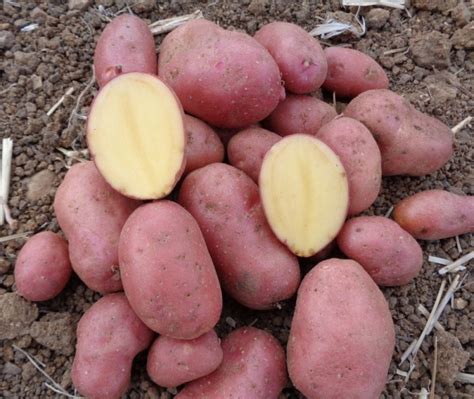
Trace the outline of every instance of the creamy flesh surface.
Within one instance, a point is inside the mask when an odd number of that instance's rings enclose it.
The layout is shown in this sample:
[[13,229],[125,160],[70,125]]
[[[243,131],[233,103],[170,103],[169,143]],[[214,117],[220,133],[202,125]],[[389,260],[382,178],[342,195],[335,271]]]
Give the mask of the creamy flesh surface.
[[127,196],[139,199],[156,199],[164,197],[171,192],[182,173],[184,168],[185,134],[183,124],[183,115],[181,107],[172,91],[155,76],[141,73],[128,73],[113,79],[100,91],[93,104],[88,123],[88,145],[98,169],[110,185],[118,191]]
[[259,183],[262,202],[268,222],[276,236],[289,247],[294,254],[305,257],[313,255],[323,248],[334,239],[342,226],[347,215],[348,203],[348,184],[345,171],[339,159],[329,147],[322,142],[309,135],[297,134],[286,137],[274,145],[265,157],[260,174]]

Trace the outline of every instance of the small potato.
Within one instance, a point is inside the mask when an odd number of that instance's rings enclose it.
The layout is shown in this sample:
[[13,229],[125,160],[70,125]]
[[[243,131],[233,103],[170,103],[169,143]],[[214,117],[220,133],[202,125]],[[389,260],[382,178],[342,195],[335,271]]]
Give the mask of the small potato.
[[103,87],[107,82],[123,73],[134,72],[141,72],[157,75],[157,58],[154,39],[152,34],[146,23],[141,19],[133,15],[127,13],[114,18],[105,28],[101,34],[97,43],[94,54],[94,64],[95,74],[99,87]]
[[318,89],[323,83],[326,77],[328,67],[325,54],[319,43],[319,41],[299,26],[291,23],[277,21],[264,25],[260,30],[255,33],[254,38],[266,48],[275,60],[282,74],[286,89],[294,93],[301,94],[310,93]]
[[175,399],[196,399],[200,398],[213,399],[235,398],[240,399],[277,399],[286,382],[285,352],[277,340],[267,332],[251,327],[244,327],[233,331],[222,341],[223,360],[219,368],[211,374],[190,383],[177,395]]
[[193,340],[178,340],[163,336],[158,337],[149,350],[147,361],[147,372],[151,379],[158,385],[171,388],[208,375],[214,371],[221,364],[223,357],[223,352],[220,344],[220,340],[213,329],[207,333]]
[[80,320],[77,329],[77,338],[76,351],[72,367],[71,375],[74,386],[81,394],[91,399],[119,399],[127,390],[130,383],[132,363],[135,356],[148,347],[152,340],[153,334],[135,314],[129,304],[126,297],[122,292],[104,296],[89,308]]
[[282,136],[299,133],[303,133],[312,135],[316,135],[320,128],[337,116],[336,110],[328,104],[314,97],[303,95],[288,95],[286,99],[280,103],[277,107],[263,123],[264,127]]
[[354,97],[366,91],[374,89],[387,89],[389,85],[388,77],[382,67],[373,59],[360,51],[341,47],[329,47],[324,50],[328,65],[328,71],[326,79],[323,84],[323,88],[331,92],[335,92],[338,97]]
[[262,128],[249,128],[240,132],[232,137],[227,147],[227,151],[230,164],[243,171],[258,184],[258,180],[260,171],[264,156],[271,147],[283,137]]
[[308,399],[339,399],[343,398],[360,399],[378,399],[384,388],[395,342],[395,332],[388,305],[382,293],[370,277],[358,263],[351,260],[330,259],[320,263],[306,275],[299,289],[287,347],[287,364],[290,377],[296,388]]
[[375,216],[361,216],[347,221],[339,234],[337,240],[338,246],[345,255],[361,264],[366,271],[379,286],[397,286],[407,284],[419,274],[423,264],[423,255],[421,247],[414,238],[393,221],[385,217]]
[[15,265],[14,273],[17,292],[25,298],[31,301],[43,301],[51,299],[58,295],[64,288],[69,280],[72,273],[68,250],[68,244],[62,237],[49,231],[45,231],[34,235],[28,240],[19,253]]
[[470,233],[474,233],[474,196],[463,196],[441,190],[428,190],[416,194],[406,198],[399,202],[395,207],[393,213],[393,218],[403,229],[407,231],[415,238],[425,240],[434,240],[452,237],[463,234]]
[[382,178],[381,157],[380,151],[375,140],[369,130],[362,124],[356,120],[345,117],[341,117],[333,120],[321,128],[317,133],[316,137],[329,146],[336,154],[340,159],[346,171],[349,185],[349,206],[348,215],[355,215],[365,210],[370,207],[377,197],[380,191]]

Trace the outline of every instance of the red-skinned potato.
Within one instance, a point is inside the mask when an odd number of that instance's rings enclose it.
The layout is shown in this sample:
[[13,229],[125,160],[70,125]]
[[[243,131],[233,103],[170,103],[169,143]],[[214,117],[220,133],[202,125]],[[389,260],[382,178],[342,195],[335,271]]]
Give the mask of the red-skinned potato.
[[277,340],[267,332],[251,327],[242,327],[230,333],[222,342],[223,360],[219,368],[211,374],[188,384],[184,388],[176,397],[176,399],[195,399],[199,398],[214,399],[233,398],[250,399],[277,399],[286,382],[285,355],[283,349]]
[[134,72],[141,72],[157,75],[157,58],[154,39],[152,34],[146,23],[141,19],[133,15],[127,13],[116,17],[107,25],[101,34],[97,43],[94,54],[94,64],[95,74],[99,87],[103,87],[107,82],[123,73]]
[[407,284],[419,274],[423,264],[423,255],[421,247],[413,237],[392,220],[379,216],[360,216],[347,221],[340,232],[337,239],[338,246],[346,256],[358,262],[379,286],[397,286]]
[[72,273],[68,250],[68,243],[57,234],[47,231],[33,235],[22,248],[18,255],[15,265],[14,273],[17,292],[25,298],[31,301],[42,301],[51,299],[58,295],[64,288],[69,280]]
[[152,345],[149,351],[147,361],[147,372],[151,379],[158,385],[171,388],[205,376],[213,372],[221,364],[223,357],[223,352],[220,344],[220,340],[213,329],[207,333],[193,340],[178,340],[163,336],[158,337]]
[[90,289],[103,293],[118,291],[122,289],[122,284],[119,273],[118,256],[118,243],[121,230],[126,220],[140,202],[124,197],[109,186],[100,174],[93,162],[77,163],[67,172],[63,181],[57,190],[54,202],[54,209],[58,223],[69,241],[69,255],[73,270]]
[[159,76],[176,92],[186,112],[194,115],[212,125],[224,128],[244,128],[263,119],[270,114],[285,95],[277,65],[266,49],[254,39],[246,34],[234,31],[228,31],[207,20],[200,19],[185,23],[167,35],[161,44],[159,59]]
[[152,340],[153,334],[135,314],[129,304],[126,297],[123,293],[108,294],[100,299],[89,308],[80,320],[77,329],[77,336],[76,351],[72,367],[71,375],[74,386],[83,395],[91,399],[119,399],[127,390],[130,382],[132,363],[135,356],[148,347]]
[[388,305],[382,293],[370,277],[358,263],[351,260],[330,259],[320,263],[306,275],[299,289],[287,347],[287,362],[290,378],[297,389],[308,399],[338,399],[342,398],[361,399],[378,399],[384,388],[395,342],[394,327]]
[[326,77],[328,67],[324,52],[320,45],[318,40],[312,36],[302,28],[292,23],[276,21],[265,25],[260,30],[255,33],[254,38],[266,48],[275,60],[282,74],[286,89],[291,92],[299,94],[311,93],[321,87]]
[[428,190],[416,194],[406,198],[399,202],[395,207],[393,213],[393,218],[403,229],[407,231],[415,238],[425,240],[434,240],[452,237],[463,234],[474,232],[474,196],[463,196],[441,190]]
[[357,50],[341,47],[329,47],[324,50],[328,66],[328,71],[326,79],[323,84],[323,88],[331,92],[335,92],[337,96],[344,97],[354,97],[363,92],[374,89],[387,89],[389,85],[388,77],[382,67],[373,59],[367,55]]

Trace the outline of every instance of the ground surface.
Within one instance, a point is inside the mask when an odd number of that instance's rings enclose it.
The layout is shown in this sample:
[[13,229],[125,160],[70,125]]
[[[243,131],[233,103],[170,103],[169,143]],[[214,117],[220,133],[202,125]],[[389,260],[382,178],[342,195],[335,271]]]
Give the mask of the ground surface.
[[[14,138],[14,158],[12,168],[12,183],[9,205],[17,226],[0,228],[0,237],[19,232],[36,232],[47,229],[59,230],[51,207],[54,194],[66,171],[65,157],[55,148],[85,149],[83,115],[87,115],[88,107],[96,91],[95,87],[84,95],[75,109],[79,95],[90,79],[94,44],[105,23],[97,11],[100,4],[107,12],[115,13],[125,6],[124,0],[72,1],[87,4],[83,10],[70,10],[66,1],[39,1],[4,2],[0,15],[0,136]],[[411,16],[402,10],[372,11],[368,17],[368,33],[362,38],[349,37],[326,41],[333,44],[342,43],[364,51],[379,61],[389,74],[392,89],[406,96],[420,109],[436,116],[452,127],[473,111],[473,75],[474,67],[472,25],[460,31],[469,21],[469,13],[454,1],[438,1],[412,1],[412,5],[428,3],[430,10],[411,7]],[[70,376],[75,326],[82,313],[99,297],[74,278],[58,299],[33,305],[7,293],[14,291],[13,266],[17,252],[24,242],[20,239],[0,244],[0,398],[43,398],[57,395],[44,386],[45,379],[13,345],[23,349],[46,365],[45,371],[65,388],[73,392]],[[424,388],[429,389],[433,359],[433,336],[426,339],[418,355],[415,369],[407,383],[394,373],[401,355],[411,341],[421,333],[425,320],[416,310],[419,303],[431,309],[442,279],[434,272],[438,266],[426,262],[428,254],[456,259],[460,255],[453,238],[424,244],[425,262],[421,276],[405,287],[384,290],[396,325],[397,343],[384,398],[408,397]],[[292,21],[309,30],[334,11],[340,11],[339,1],[287,1],[280,0],[226,1],[173,1],[145,3],[132,8],[139,15],[152,21],[201,9],[206,17],[226,27],[234,27],[252,33],[264,23],[274,20]],[[474,386],[450,381],[450,374],[457,373],[454,335],[471,357],[463,371],[474,373],[474,317],[474,285],[468,276],[463,286],[455,295],[454,307],[448,306],[439,321],[449,334],[439,337],[437,398],[474,398]],[[473,133],[469,126],[457,134],[455,156],[442,170],[425,178],[394,177],[385,179],[382,193],[369,213],[383,214],[401,198],[423,189],[440,188],[459,193],[474,194]],[[217,329],[221,337],[232,330],[234,322],[237,327],[251,323],[272,333],[285,345],[288,336],[294,302],[283,303],[281,309],[269,312],[255,312],[245,309],[226,297],[225,311]],[[170,398],[174,395],[157,387],[148,379],[144,370],[145,355],[140,355],[135,363],[129,398]],[[45,114],[51,107],[71,87],[76,89],[50,117]],[[463,255],[474,248],[473,236],[461,236],[460,241]],[[295,389],[289,386],[281,397],[300,398]],[[38,23],[38,29],[20,33],[21,28],[33,22]]]

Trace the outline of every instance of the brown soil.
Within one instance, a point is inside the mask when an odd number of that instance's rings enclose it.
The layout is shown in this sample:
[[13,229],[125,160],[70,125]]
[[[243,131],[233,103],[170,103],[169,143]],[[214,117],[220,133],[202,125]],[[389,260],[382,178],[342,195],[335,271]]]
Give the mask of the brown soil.
[[[83,96],[71,119],[79,94],[90,80],[94,44],[105,23],[98,12],[99,4],[112,14],[124,8],[125,0],[69,1],[85,5],[83,9],[70,10],[66,1],[4,1],[0,20],[0,136],[14,138],[14,154],[9,205],[16,224],[15,228],[1,227],[0,237],[19,232],[59,231],[52,207],[54,192],[66,172],[66,158],[55,148],[85,149],[83,114],[87,115],[89,105],[97,90],[95,86]],[[329,40],[332,44],[343,42],[372,56],[383,65],[389,75],[392,89],[404,95],[420,109],[437,117],[452,127],[473,111],[473,78],[474,65],[472,27],[469,10],[457,1],[412,1],[411,16],[400,10],[361,10],[368,20],[368,32],[363,38],[347,37]],[[82,314],[100,296],[89,290],[75,277],[57,299],[32,305],[9,293],[15,290],[13,270],[16,255],[25,240],[16,240],[0,245],[0,398],[42,398],[58,396],[44,385],[45,379],[13,345],[22,348],[46,365],[45,371],[72,393],[70,374],[75,325]],[[427,337],[418,355],[415,369],[408,383],[394,373],[402,353],[423,328],[425,320],[415,309],[419,303],[431,310],[441,281],[434,265],[427,262],[428,254],[457,259],[459,255],[454,238],[422,244],[425,251],[425,263],[421,275],[405,287],[384,289],[396,325],[397,343],[384,398],[409,397],[430,385],[433,360],[433,336]],[[166,2],[145,1],[131,8],[149,22],[202,9],[206,17],[226,27],[232,27],[252,33],[264,23],[275,20],[287,20],[311,29],[331,12],[356,10],[342,10],[338,0],[320,2],[309,0],[289,2],[281,0],[172,1]],[[467,279],[455,296],[454,308],[448,305],[439,321],[451,337],[439,338],[439,376],[435,391],[438,398],[474,398],[474,386],[451,381],[459,364],[466,361],[465,350],[472,355],[463,372],[474,373],[474,330],[472,325],[474,310],[474,284]],[[473,156],[474,152],[472,131],[468,125],[456,137],[455,157],[441,170],[424,178],[399,177],[385,178],[382,193],[368,214],[385,214],[389,207],[405,196],[425,189],[440,188],[459,193],[474,194]],[[288,336],[294,301],[285,302],[279,310],[264,312],[249,311],[226,297],[225,310],[217,330],[222,337],[235,327],[251,324],[270,331],[285,345]],[[135,361],[132,385],[127,398],[172,398],[173,394],[154,385],[144,371],[145,353]],[[46,114],[50,108],[71,86],[76,89],[49,118]],[[474,238],[470,235],[459,237],[463,254],[474,249]],[[302,398],[290,384],[281,397]],[[39,27],[27,33],[19,30],[34,21]],[[451,347],[462,362],[449,361]],[[388,55],[383,53],[394,49],[403,49]]]

